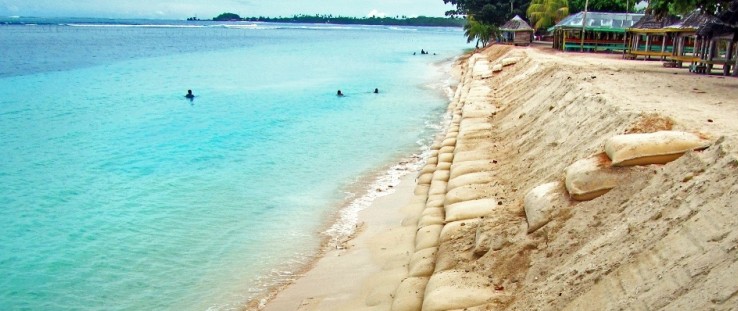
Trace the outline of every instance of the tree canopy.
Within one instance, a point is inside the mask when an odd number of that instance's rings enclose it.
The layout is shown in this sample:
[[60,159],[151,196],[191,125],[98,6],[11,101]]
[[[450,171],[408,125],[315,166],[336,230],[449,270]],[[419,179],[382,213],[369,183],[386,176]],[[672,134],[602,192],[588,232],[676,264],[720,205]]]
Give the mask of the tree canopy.
[[479,23],[498,26],[503,24],[516,15],[525,16],[530,0],[442,0],[447,4],[452,4],[456,6],[456,10],[446,12],[446,15],[466,15],[471,16]]
[[733,1],[729,0],[651,0],[649,3],[648,12],[655,15],[662,16],[669,14],[673,14],[680,15],[685,14],[695,9],[699,9],[708,14],[717,15],[727,11]]
[[243,19],[237,14],[233,13],[232,13],[223,13],[218,16],[213,18],[214,21],[239,21]]
[[528,7],[527,14],[532,26],[535,30],[547,28],[554,25],[564,18],[569,15],[568,0],[532,0],[530,6]]

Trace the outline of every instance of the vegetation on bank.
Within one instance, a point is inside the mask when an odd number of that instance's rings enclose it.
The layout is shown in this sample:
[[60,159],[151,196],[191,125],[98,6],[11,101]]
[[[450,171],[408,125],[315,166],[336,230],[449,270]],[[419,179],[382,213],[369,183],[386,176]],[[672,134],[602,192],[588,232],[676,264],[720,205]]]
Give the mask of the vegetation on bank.
[[[635,12],[635,7],[639,0],[437,0],[449,4],[455,5],[457,9],[446,12],[446,16],[465,16],[467,21],[465,28],[465,34],[469,42],[476,40],[484,44],[492,38],[499,36],[499,26],[516,16],[527,17],[529,23],[537,32],[544,31],[571,14],[585,10],[601,12]],[[683,15],[697,9],[724,19],[722,23],[736,29],[738,24],[735,12],[738,10],[738,0],[650,0],[646,9],[646,13],[659,16],[674,15]]]
[[213,18],[213,21],[241,21],[291,23],[316,23],[339,24],[381,25],[408,26],[432,26],[455,27],[461,27],[467,22],[463,19],[455,16],[445,17],[428,17],[424,16],[414,17],[399,16],[395,17],[364,17],[360,18],[328,15],[297,15],[290,17],[241,17],[237,14],[231,13],[223,13],[218,16]]

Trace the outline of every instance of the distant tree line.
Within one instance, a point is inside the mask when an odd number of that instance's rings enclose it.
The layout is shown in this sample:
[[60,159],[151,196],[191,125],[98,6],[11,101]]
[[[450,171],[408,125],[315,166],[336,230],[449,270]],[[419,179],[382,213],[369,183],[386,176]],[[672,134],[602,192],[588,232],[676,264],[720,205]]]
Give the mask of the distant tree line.
[[215,21],[240,21],[263,22],[288,23],[317,23],[340,24],[373,25],[413,26],[431,26],[454,27],[461,27],[466,24],[466,20],[455,16],[447,17],[428,17],[424,16],[414,17],[399,16],[393,17],[364,17],[360,18],[328,15],[295,15],[291,17],[247,17],[243,18],[236,14],[232,13],[224,13],[212,19]]

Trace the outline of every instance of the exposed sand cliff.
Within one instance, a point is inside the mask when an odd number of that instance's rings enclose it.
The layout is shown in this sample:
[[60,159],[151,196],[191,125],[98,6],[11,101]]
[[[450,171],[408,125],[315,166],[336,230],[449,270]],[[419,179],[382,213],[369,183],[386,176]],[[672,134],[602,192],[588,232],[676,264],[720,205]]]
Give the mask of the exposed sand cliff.
[[[738,79],[697,76],[682,70],[660,68],[660,63],[624,61],[611,56],[574,55],[505,47],[493,47],[464,61],[462,83],[452,106],[454,123],[442,142],[433,147],[439,151],[420,174],[415,199],[427,198],[418,218],[405,221],[418,227],[414,253],[409,265],[409,275],[395,292],[392,310],[616,310],[624,309],[725,310],[738,308],[738,232],[734,230],[738,221],[738,126]],[[613,190],[589,201],[574,201],[563,185],[567,166],[594,155],[604,156],[604,141],[618,134],[655,132],[665,130],[678,130],[693,133],[707,141],[707,149],[692,152],[664,165],[645,165],[614,169],[617,181]],[[526,215],[524,199],[529,191],[543,184],[551,197],[543,215]]]
[[[738,309],[738,190],[738,79],[700,76],[652,62],[622,60],[616,55],[564,54],[543,49],[494,46],[459,61],[460,84],[449,110],[454,118],[450,127],[433,147],[435,151],[413,184],[379,204],[385,206],[405,206],[393,212],[370,209],[365,231],[345,249],[329,255],[293,287],[280,294],[267,310],[582,310],[734,310]],[[704,144],[668,163],[620,167],[614,166],[605,150],[605,142],[618,134],[659,132],[666,130],[692,133]],[[564,177],[578,172],[576,164],[588,159],[607,178],[590,180],[582,186],[604,186],[587,201],[573,200]],[[398,210],[406,216],[400,225],[389,226],[388,221],[399,221]]]

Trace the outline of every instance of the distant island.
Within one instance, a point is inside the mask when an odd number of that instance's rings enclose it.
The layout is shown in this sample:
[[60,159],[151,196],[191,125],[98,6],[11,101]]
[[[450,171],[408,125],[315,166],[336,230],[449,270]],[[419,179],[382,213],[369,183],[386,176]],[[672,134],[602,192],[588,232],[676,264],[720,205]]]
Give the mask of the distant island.
[[[224,13],[212,19],[214,21],[240,21],[263,22],[286,23],[313,23],[336,24],[380,25],[403,26],[429,26],[452,27],[462,27],[466,22],[464,18],[450,17],[428,17],[424,16],[414,17],[375,17],[377,16],[359,18],[328,15],[296,15],[292,17],[247,17],[243,18],[234,13]],[[198,20],[189,18],[187,20]]]

